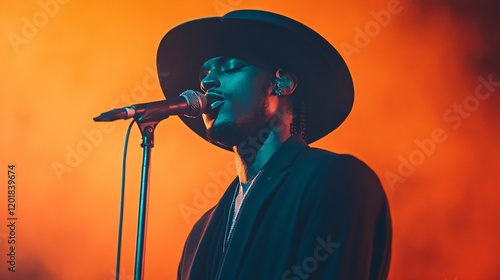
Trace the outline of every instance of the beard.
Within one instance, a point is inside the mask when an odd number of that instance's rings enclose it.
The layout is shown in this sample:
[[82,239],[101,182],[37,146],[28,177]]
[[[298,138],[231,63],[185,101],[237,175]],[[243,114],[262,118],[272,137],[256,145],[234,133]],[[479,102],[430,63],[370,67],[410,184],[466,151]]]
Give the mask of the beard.
[[259,135],[259,142],[263,142],[268,135],[262,136],[263,129],[269,129],[269,118],[266,113],[268,105],[263,97],[259,102],[259,106],[256,106],[255,110],[247,116],[234,122],[227,121],[219,123],[215,122],[211,128],[207,130],[207,137],[209,141],[228,148],[232,148],[234,146],[238,146],[243,143],[249,142],[250,137]]
[[210,142],[218,144],[228,148],[232,148],[233,146],[237,146],[240,142],[244,141],[244,137],[242,137],[244,130],[241,126],[235,123],[225,122],[220,124],[215,125],[207,131],[207,137]]

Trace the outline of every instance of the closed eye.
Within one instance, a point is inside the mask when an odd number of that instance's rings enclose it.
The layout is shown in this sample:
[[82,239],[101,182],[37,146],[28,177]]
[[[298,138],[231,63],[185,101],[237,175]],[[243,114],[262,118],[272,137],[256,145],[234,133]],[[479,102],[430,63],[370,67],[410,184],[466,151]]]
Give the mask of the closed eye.
[[233,67],[225,69],[221,69],[222,72],[228,74],[234,73],[240,71],[238,70],[242,70],[245,66],[240,66],[238,67]]

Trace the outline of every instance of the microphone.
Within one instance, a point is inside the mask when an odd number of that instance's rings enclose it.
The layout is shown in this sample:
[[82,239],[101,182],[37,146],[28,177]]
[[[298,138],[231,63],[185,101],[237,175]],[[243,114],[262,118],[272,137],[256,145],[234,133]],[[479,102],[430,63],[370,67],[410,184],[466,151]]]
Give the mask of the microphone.
[[160,121],[172,115],[183,115],[187,117],[195,118],[201,116],[207,107],[207,99],[202,93],[191,90],[187,90],[178,96],[170,98],[166,100],[132,105],[128,107],[120,108],[105,112],[92,119],[97,122],[108,122],[123,119],[127,119],[132,117],[137,118],[141,121]]

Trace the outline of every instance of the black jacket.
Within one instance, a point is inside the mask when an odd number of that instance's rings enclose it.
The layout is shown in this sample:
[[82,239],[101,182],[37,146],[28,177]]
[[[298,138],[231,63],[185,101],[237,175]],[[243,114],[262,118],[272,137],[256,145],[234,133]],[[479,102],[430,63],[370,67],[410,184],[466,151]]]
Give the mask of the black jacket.
[[392,234],[390,214],[386,196],[377,176],[369,167],[359,160],[349,155],[341,155],[309,147],[300,137],[292,137],[279,148],[266,164],[261,175],[250,190],[243,204],[231,238],[224,253],[222,247],[230,215],[229,210],[238,180],[234,180],[216,206],[208,211],[194,226],[186,242],[178,272],[178,279],[221,279],[225,280],[246,279],[256,280],[265,279],[344,279],[348,280],[363,279],[386,279],[390,264]]

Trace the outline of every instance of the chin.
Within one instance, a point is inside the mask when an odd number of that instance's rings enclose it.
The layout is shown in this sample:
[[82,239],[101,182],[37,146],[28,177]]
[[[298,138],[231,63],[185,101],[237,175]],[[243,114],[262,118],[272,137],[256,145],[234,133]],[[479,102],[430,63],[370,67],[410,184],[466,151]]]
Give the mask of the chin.
[[210,142],[219,144],[225,146],[229,148],[236,146],[244,140],[242,128],[234,123],[226,122],[221,123],[214,123],[207,131],[207,136]]

